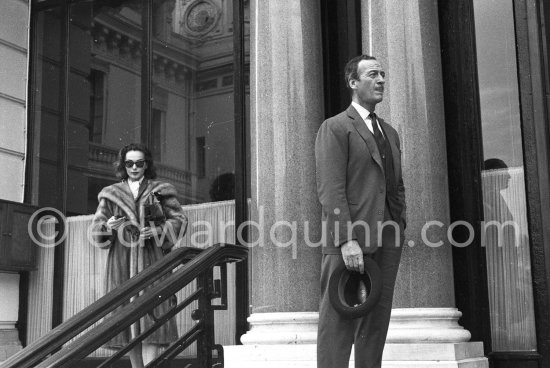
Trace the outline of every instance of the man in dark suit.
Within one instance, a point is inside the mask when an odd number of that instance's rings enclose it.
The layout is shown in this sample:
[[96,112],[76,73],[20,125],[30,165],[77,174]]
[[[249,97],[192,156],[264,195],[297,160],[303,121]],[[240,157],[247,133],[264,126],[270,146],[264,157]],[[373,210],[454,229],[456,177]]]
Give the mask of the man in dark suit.
[[[390,318],[395,282],[400,260],[405,222],[405,199],[401,168],[401,154],[399,137],[395,129],[374,114],[375,106],[384,98],[385,74],[380,64],[373,56],[361,55],[350,60],[345,67],[346,83],[351,92],[352,102],[346,111],[324,121],[318,132],[315,146],[318,194],[328,232],[324,246],[321,270],[321,295],[317,349],[318,368],[342,368],[348,366],[351,348],[354,344],[356,368],[381,368],[382,356]],[[381,269],[383,284],[382,294],[379,303],[366,316],[355,319],[347,319],[334,310],[329,300],[327,287],[331,273],[343,262],[348,270],[364,273],[364,255],[371,256]]]

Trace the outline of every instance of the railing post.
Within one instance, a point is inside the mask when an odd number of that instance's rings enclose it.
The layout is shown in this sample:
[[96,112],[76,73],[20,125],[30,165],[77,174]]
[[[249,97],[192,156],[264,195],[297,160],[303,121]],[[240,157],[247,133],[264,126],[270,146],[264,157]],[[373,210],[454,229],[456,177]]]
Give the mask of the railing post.
[[203,292],[198,299],[198,308],[203,326],[203,332],[197,340],[197,350],[198,368],[212,368],[213,361],[212,356],[212,351],[214,347],[214,326],[213,309],[211,303],[213,288],[213,271],[212,268],[202,273],[197,279],[197,287],[202,288]]

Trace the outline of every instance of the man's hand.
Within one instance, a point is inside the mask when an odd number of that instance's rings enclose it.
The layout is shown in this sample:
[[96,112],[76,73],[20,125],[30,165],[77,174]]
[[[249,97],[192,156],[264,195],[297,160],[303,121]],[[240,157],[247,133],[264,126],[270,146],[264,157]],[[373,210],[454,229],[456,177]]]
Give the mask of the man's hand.
[[363,253],[357,241],[355,240],[351,240],[341,245],[341,250],[344,262],[348,270],[353,271],[359,272],[364,275],[364,266]]

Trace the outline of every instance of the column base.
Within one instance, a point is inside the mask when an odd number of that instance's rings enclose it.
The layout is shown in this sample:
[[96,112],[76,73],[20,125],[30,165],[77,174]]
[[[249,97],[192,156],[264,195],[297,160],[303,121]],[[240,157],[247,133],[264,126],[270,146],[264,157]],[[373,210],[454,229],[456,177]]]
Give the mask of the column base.
[[[393,309],[383,359],[383,368],[488,368],[488,361],[483,354],[483,344],[479,342],[467,342],[472,335],[457,323],[461,313],[455,308],[401,308]],[[242,346],[224,346],[226,368],[242,368],[309,367],[316,367],[316,340],[318,312],[300,312],[298,313],[257,313],[249,317],[250,331],[241,337]],[[350,367],[354,366],[352,350]]]
[[[481,342],[469,342],[465,343],[405,344],[386,344],[383,356],[383,368],[489,368],[488,361],[483,355],[483,346]],[[304,368],[316,368],[316,344],[285,345],[251,345],[229,346],[224,347],[225,368],[277,368],[281,367]],[[354,368],[353,351],[352,350],[349,367]]]
[[18,330],[14,329],[0,329],[0,362],[5,360],[21,350],[22,346],[19,340]]

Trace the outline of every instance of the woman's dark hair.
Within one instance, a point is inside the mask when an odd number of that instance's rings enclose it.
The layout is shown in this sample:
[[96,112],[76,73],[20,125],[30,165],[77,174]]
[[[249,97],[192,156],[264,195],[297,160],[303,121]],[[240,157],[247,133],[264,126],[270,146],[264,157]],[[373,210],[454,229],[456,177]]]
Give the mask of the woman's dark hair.
[[145,170],[144,177],[148,179],[154,179],[157,177],[156,170],[150,150],[144,145],[139,143],[132,143],[125,146],[119,151],[118,156],[118,160],[114,163],[116,175],[119,179],[126,180],[128,179],[128,175],[126,171],[125,164],[125,160],[127,152],[132,151],[138,151],[143,152],[145,160],[147,164],[147,169]]

